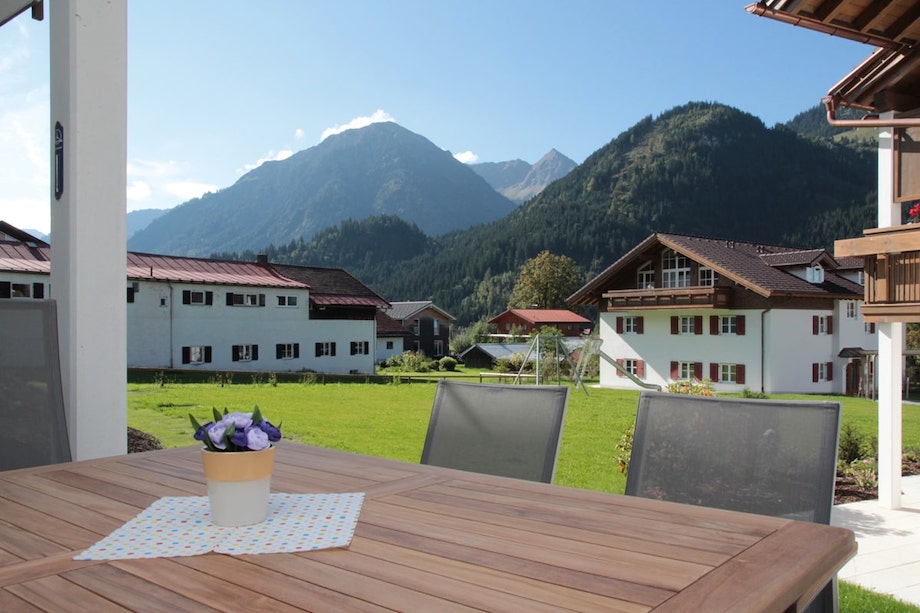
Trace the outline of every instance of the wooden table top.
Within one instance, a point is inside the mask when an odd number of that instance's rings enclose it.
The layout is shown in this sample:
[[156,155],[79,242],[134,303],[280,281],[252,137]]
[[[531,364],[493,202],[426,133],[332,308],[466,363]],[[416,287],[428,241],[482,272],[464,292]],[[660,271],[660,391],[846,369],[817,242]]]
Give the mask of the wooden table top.
[[366,497],[350,548],[307,552],[236,556],[213,553],[190,557],[78,562],[72,558],[123,525],[161,497],[206,495],[198,447],[188,447],[0,473],[0,611],[295,611],[632,611],[786,611],[809,599],[857,551],[853,532],[840,528],[549,485],[363,456],[284,442],[278,448],[272,492],[366,492]]

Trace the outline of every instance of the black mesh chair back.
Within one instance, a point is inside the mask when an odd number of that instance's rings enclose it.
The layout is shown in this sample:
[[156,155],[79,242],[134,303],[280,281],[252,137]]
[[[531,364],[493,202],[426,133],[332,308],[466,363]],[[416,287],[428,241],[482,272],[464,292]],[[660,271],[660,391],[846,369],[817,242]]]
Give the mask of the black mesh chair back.
[[[836,402],[768,400],[696,396],[642,391],[640,395],[626,487],[627,495],[768,515],[829,525],[833,503],[839,426],[841,406]],[[807,611],[836,611],[836,582],[830,582]]]
[[0,300],[0,471],[70,461],[71,454],[65,417],[60,368],[56,305],[53,300]]
[[420,463],[470,471],[550,483],[553,478],[570,388],[562,386],[548,386],[480,384],[441,380],[438,385]]

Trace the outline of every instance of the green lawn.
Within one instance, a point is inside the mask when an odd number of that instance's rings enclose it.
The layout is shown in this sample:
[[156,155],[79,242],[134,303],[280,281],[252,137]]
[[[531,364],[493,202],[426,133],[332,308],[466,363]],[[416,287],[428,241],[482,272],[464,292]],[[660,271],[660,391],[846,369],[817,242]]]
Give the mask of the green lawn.
[[[187,413],[193,413],[200,421],[209,420],[213,408],[250,411],[256,403],[271,422],[282,425],[284,438],[319,446],[413,462],[420,458],[436,387],[435,383],[414,382],[399,384],[361,384],[351,383],[315,384],[279,383],[217,385],[213,384],[128,384],[128,425],[157,436],[167,448],[195,444]],[[614,447],[622,434],[634,422],[638,392],[589,388],[589,394],[572,389],[564,428],[555,484],[618,493],[624,490],[625,478],[616,468]],[[841,612],[852,613],[867,611],[920,612],[920,608],[912,607],[878,594],[841,582]],[[815,396],[782,396],[817,400],[828,399],[840,401],[843,406],[843,424],[850,424],[866,436],[877,436],[877,406],[875,402],[859,398]],[[903,439],[905,448],[920,448],[920,405],[907,404],[903,408]]]

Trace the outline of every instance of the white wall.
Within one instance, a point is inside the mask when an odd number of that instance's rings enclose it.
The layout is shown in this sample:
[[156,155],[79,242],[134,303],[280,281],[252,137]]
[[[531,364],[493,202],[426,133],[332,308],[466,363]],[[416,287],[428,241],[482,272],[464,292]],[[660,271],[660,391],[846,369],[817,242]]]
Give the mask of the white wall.
[[[403,348],[404,342],[403,337],[377,337],[376,342],[376,349],[375,358],[377,363],[384,361],[393,356],[400,355],[403,353]],[[387,344],[389,343],[393,344],[391,349],[387,349]]]

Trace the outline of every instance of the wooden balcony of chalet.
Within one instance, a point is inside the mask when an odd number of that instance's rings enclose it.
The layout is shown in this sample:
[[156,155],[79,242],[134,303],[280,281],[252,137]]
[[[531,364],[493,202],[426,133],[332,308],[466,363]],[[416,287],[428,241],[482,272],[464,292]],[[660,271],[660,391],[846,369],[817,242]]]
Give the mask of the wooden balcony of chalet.
[[863,237],[835,241],[835,257],[864,257],[865,295],[862,310],[865,321],[879,323],[906,322],[920,322],[920,223],[883,228],[866,229]]
[[645,289],[611,290],[603,293],[602,297],[606,300],[606,307],[608,311],[630,310],[646,308],[650,309],[698,307],[723,308],[729,307],[734,290],[730,287],[704,286],[690,287],[652,288]]

